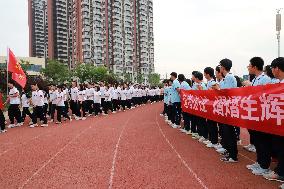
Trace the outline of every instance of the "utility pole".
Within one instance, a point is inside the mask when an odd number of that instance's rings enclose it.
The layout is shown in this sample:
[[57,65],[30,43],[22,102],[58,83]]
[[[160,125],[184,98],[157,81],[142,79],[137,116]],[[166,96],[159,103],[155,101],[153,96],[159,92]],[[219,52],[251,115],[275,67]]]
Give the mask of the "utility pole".
[[276,15],[276,31],[278,46],[278,57],[280,57],[280,39],[281,23],[281,14],[280,12],[282,8],[278,9],[275,11],[277,12]]

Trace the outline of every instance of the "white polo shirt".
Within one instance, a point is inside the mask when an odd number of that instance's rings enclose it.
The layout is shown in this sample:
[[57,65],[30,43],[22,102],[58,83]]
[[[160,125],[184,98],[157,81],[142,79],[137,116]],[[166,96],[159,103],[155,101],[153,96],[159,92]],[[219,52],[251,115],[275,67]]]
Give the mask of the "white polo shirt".
[[14,104],[19,105],[21,104],[19,95],[16,97],[11,97],[17,93],[19,94],[19,92],[17,88],[16,87],[12,87],[14,88],[10,89],[9,94],[10,100],[10,104]]
[[71,88],[70,92],[71,90],[71,100],[73,101],[77,101],[79,89],[78,91],[78,88],[77,87]]

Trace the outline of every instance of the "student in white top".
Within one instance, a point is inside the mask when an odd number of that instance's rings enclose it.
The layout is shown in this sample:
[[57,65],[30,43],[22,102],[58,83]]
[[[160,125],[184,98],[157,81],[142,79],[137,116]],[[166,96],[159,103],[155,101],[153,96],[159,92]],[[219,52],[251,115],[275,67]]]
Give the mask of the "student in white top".
[[85,88],[83,84],[81,84],[79,85],[78,100],[78,104],[79,118],[80,116],[82,120],[86,120],[86,103],[85,105],[86,95]]
[[66,85],[64,85],[66,84],[62,85],[63,89],[63,91],[62,91],[64,95],[64,97],[63,98],[65,107],[64,110],[68,115],[69,111],[69,102],[68,104],[69,98],[69,91]]
[[65,118],[70,120],[71,121],[73,120],[70,118],[65,110],[65,103],[64,99],[65,101],[64,95],[65,95],[64,91],[64,87],[62,86],[58,86],[57,104],[57,120],[56,124],[60,124],[62,123],[61,120],[61,116],[63,116]]
[[[8,114],[10,122],[10,124],[8,127],[8,128],[12,128],[16,126],[20,126],[22,125],[21,112],[19,107],[21,103],[20,101],[20,97],[18,89],[15,87],[12,81],[11,80],[8,84],[9,89],[9,96],[7,99],[7,105],[8,103],[10,104],[8,110]],[[14,119],[18,120],[17,121],[17,124],[15,125]]]
[[79,115],[78,106],[78,100],[77,102],[78,97],[78,93],[79,91],[77,86],[77,82],[75,81],[73,81],[72,84],[70,91],[71,96],[70,103],[70,108],[72,112],[72,114],[75,118],[81,116]]
[[30,95],[25,92],[25,90],[22,90],[22,94],[21,98],[23,111],[22,112],[22,121],[24,122],[27,115],[29,116],[32,121],[32,115],[29,109],[30,105],[30,101],[31,99]]
[[118,91],[115,87],[112,91],[112,99],[113,109],[114,111],[118,111],[120,109],[119,106]]
[[57,100],[57,96],[56,96],[58,92],[56,88],[56,86],[52,85],[50,88],[49,95],[50,99],[49,100],[51,105],[50,112],[51,120],[48,122],[54,122],[54,116],[56,109]]
[[105,96],[105,102],[103,106],[104,112],[103,116],[104,115],[108,115],[108,111],[111,110],[113,113],[112,101],[112,97],[110,89],[106,86],[105,89],[106,89]]
[[123,86],[120,91],[121,99],[121,103],[123,111],[125,111],[125,106],[126,108],[127,102],[126,104],[127,99],[126,95],[127,91]]
[[46,127],[48,126],[46,117],[44,115],[44,108],[43,110],[44,102],[44,94],[42,90],[40,90],[37,84],[33,84],[31,85],[32,91],[32,96],[33,114],[33,124],[29,126],[32,128],[38,126],[37,123],[37,119],[40,118],[43,122],[42,127]]
[[99,86],[95,86],[94,89],[94,110],[95,116],[99,116],[98,115],[100,111],[101,105],[101,95],[100,88]]
[[126,104],[128,109],[131,109],[132,97],[131,93],[128,86],[125,84],[124,88],[125,88],[124,92],[125,90],[126,100]]

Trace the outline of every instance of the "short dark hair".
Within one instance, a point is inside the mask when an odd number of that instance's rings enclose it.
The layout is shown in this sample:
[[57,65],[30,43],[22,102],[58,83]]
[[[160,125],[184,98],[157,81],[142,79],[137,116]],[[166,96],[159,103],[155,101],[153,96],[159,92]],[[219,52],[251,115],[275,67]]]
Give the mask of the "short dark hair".
[[189,79],[184,80],[192,87],[192,81]]
[[185,81],[185,77],[184,74],[179,74],[178,76],[178,80],[181,82]]
[[196,73],[195,71],[194,77],[199,80],[203,80],[203,74],[202,73],[197,71]]
[[204,70],[204,71],[205,74],[209,74],[210,77],[214,77],[215,76],[214,73],[214,69],[210,67],[206,67]]
[[232,61],[230,59],[224,58],[226,59],[222,59],[220,62],[220,65],[225,68],[226,71],[230,71],[232,67]]
[[219,72],[220,74],[220,65],[218,66],[216,66],[215,71]]
[[254,58],[250,59],[250,62],[253,67],[255,67],[260,71],[262,71],[264,66],[264,60],[260,57],[252,57]]
[[274,78],[276,77],[274,76],[270,65],[266,65],[268,66],[265,66],[264,71],[265,71],[267,76],[273,79]]
[[193,70],[192,75],[194,75],[199,71],[194,71]]
[[170,75],[176,78],[177,78],[177,73],[176,72],[172,72]]
[[280,57],[275,59],[274,59],[271,64],[272,69],[273,68],[277,68],[276,67],[280,69],[280,70],[284,72],[284,57]]

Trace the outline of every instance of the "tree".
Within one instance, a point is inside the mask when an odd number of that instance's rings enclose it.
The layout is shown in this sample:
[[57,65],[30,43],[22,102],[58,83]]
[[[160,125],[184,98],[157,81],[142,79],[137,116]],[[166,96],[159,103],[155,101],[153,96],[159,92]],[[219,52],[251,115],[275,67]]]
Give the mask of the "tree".
[[46,68],[42,69],[41,72],[44,76],[49,82],[62,83],[70,79],[70,74],[68,68],[65,64],[58,62],[60,61],[54,60],[49,60],[47,65]]
[[139,73],[137,75],[137,83],[142,84],[144,82],[144,78],[143,74]]
[[149,82],[151,86],[158,86],[160,82],[160,74],[156,73],[151,73],[153,74],[149,74]]

